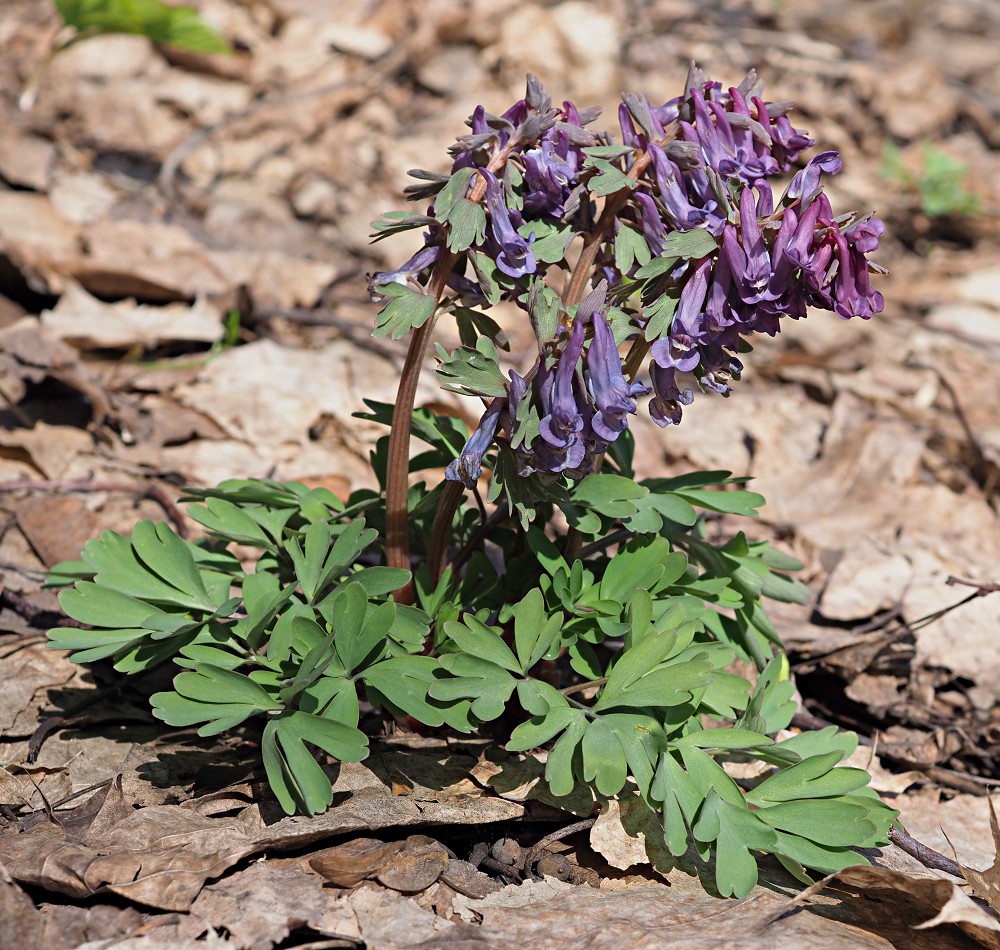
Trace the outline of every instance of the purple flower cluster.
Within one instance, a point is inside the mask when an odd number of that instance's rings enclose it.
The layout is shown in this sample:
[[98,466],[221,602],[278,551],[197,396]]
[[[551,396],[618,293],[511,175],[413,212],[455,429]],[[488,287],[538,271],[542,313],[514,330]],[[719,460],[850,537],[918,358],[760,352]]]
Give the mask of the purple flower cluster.
[[[695,385],[727,396],[743,368],[736,356],[752,333],[777,334],[782,317],[801,318],[812,307],[867,319],[883,308],[882,296],[871,288],[869,254],[876,250],[885,226],[875,217],[834,216],[821,179],[842,170],[837,152],[823,152],[798,169],[777,199],[771,179],[791,172],[812,140],[788,121],[789,104],[765,102],[755,73],[727,91],[695,69],[689,75],[685,94],[655,108],[639,96],[625,95],[618,114],[623,145],[585,128],[598,114],[567,102],[557,110],[533,76],[525,96],[499,117],[478,108],[470,119],[471,131],[454,145],[452,176],[463,175],[464,195],[484,206],[486,226],[457,242],[450,213],[455,195],[436,212],[436,198],[421,223],[431,220],[424,247],[399,270],[375,275],[372,286],[398,280],[422,287],[444,260],[451,269],[446,280],[461,307],[505,298],[528,312],[539,336],[537,363],[523,375],[510,370],[506,396],[484,394],[487,410],[460,458],[448,470],[448,477],[473,485],[490,445],[514,452],[521,475],[537,472],[582,477],[626,427],[640,395],[650,394],[649,411],[657,425],[678,424]],[[540,319],[536,303],[558,269],[568,271],[565,287],[596,287],[577,307],[571,298],[557,304],[555,318]],[[564,254],[574,235],[595,248],[586,282]],[[648,352],[649,386],[635,379]],[[619,345],[629,347],[628,374],[624,371]]]

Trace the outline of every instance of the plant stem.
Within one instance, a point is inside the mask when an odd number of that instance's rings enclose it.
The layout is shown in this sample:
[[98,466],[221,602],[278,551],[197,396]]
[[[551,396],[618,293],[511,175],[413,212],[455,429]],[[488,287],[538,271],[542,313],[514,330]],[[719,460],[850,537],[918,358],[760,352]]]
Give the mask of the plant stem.
[[[408,510],[407,503],[409,464],[409,448],[415,395],[424,358],[438,313],[437,307],[433,315],[414,332],[411,337],[395,401],[388,453],[386,483],[386,553],[388,566],[411,569],[408,539]],[[457,256],[446,251],[439,260],[428,287],[428,294],[440,303],[450,272]],[[413,604],[414,590],[412,579],[395,593],[397,604]]]
[[451,527],[455,512],[464,494],[464,487],[461,482],[449,481],[445,484],[433,524],[428,544],[426,559],[431,576],[432,584],[436,585],[443,573]]
[[573,693],[578,692],[591,687],[603,685],[607,682],[608,678],[607,676],[597,679],[577,684],[560,690],[563,696],[568,696]]
[[[440,302],[447,284],[447,279],[459,256],[445,249],[438,262],[427,288],[427,294],[434,297],[438,304],[435,312],[411,337],[395,403],[388,454],[386,484],[386,552],[388,565],[409,570],[411,566],[409,553],[407,496],[409,467],[409,447],[415,396],[421,368],[438,314]],[[504,167],[517,142],[513,140],[490,159],[487,168],[495,173]],[[468,198],[472,201],[481,202],[486,192],[486,178],[480,175],[469,190]],[[397,603],[411,605],[415,597],[412,579],[395,593]],[[444,524],[450,527],[450,515]]]

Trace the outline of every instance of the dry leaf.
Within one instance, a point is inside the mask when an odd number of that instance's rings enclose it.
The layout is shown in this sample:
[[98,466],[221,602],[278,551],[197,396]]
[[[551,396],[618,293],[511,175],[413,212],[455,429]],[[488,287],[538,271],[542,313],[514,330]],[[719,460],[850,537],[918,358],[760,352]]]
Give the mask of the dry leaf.
[[962,871],[966,879],[972,887],[973,893],[978,897],[988,902],[994,911],[1000,912],[1000,825],[992,798],[989,798],[990,812],[990,825],[996,857],[990,867],[981,871],[962,866]]
[[357,838],[342,845],[328,849],[309,860],[309,866],[326,880],[340,887],[353,887],[377,872],[405,846],[403,841],[387,842],[369,838]]

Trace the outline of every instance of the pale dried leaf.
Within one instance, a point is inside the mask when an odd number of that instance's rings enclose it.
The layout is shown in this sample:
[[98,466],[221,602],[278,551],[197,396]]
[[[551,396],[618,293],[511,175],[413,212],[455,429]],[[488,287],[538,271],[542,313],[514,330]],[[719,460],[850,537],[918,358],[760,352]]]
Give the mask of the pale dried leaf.
[[215,342],[221,338],[223,331],[220,311],[200,297],[193,304],[175,303],[155,307],[128,300],[106,303],[92,296],[76,283],[71,283],[54,309],[43,311],[41,318],[43,329],[57,338],[65,340],[82,349],[109,348],[154,347],[168,341]]

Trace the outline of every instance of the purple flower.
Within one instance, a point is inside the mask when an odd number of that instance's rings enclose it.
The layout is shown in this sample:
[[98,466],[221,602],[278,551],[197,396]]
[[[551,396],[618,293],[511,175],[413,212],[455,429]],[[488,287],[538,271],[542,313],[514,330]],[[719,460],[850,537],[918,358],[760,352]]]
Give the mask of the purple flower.
[[494,440],[502,412],[506,407],[506,399],[501,396],[493,399],[472,435],[464,447],[459,457],[447,465],[445,478],[452,481],[461,481],[466,487],[473,488],[482,472],[482,459]]
[[[769,278],[772,272],[770,257],[760,229],[752,187],[746,186],[740,196],[740,234],[742,238],[742,251],[736,247],[734,230],[727,226],[724,238],[726,253],[743,301],[748,304],[755,304],[767,298]],[[769,198],[770,192],[766,183],[762,184]]]
[[564,205],[572,188],[578,169],[577,154],[569,149],[568,139],[565,132],[549,131],[539,147],[524,152],[525,167],[524,178],[528,188],[524,196],[524,213],[533,218],[545,216],[559,218],[563,215]]
[[883,309],[884,301],[881,293],[871,290],[868,275],[868,263],[863,254],[851,247],[843,235],[837,234],[835,239],[837,247],[837,255],[839,267],[833,281],[834,311],[843,317],[848,318],[856,316],[867,319]]
[[711,346],[703,348],[702,355],[703,372],[698,378],[702,386],[713,390],[723,396],[727,396],[731,393],[730,381],[739,379],[742,373],[743,365],[740,360],[733,356],[720,346]]
[[679,169],[656,144],[650,144],[649,153],[652,157],[657,186],[673,227],[679,230],[687,230],[697,227],[705,222],[717,206],[715,201],[710,201],[703,207],[696,207],[691,204],[683,184],[683,177]]
[[879,240],[885,231],[885,225],[881,220],[869,214],[859,219],[843,231],[844,236],[855,250],[863,254],[871,253],[877,250],[879,245]]
[[651,346],[651,354],[656,363],[664,369],[674,369],[685,372],[693,370],[700,361],[698,342],[702,335],[702,325],[704,314],[704,306],[708,288],[708,276],[712,266],[712,259],[706,258],[695,267],[685,284],[668,336],[656,340]]
[[641,226],[644,237],[652,255],[659,256],[662,252],[667,232],[667,228],[652,196],[643,191],[637,191],[634,196],[639,205],[641,214]]
[[591,424],[596,435],[607,442],[613,442],[627,426],[627,415],[636,411],[635,395],[647,393],[647,387],[638,382],[629,384],[623,375],[620,355],[606,317],[599,311],[593,315],[593,336],[587,355],[587,366],[589,374],[590,386],[596,410]]
[[819,191],[821,175],[825,173],[831,175],[837,174],[841,171],[843,166],[838,151],[826,151],[812,158],[792,179],[785,193],[785,199],[788,203],[797,199],[802,199],[802,207],[806,207]]
[[649,412],[654,422],[662,428],[672,424],[680,424],[682,416],[682,407],[691,404],[695,395],[690,389],[680,390],[676,383],[676,370],[672,368],[664,368],[655,363],[650,364],[651,381],[654,395],[649,404]]
[[406,284],[409,278],[414,277],[424,271],[437,261],[440,255],[441,246],[425,246],[415,254],[398,269],[388,272],[378,272],[369,276],[368,289],[373,301],[379,301],[382,297],[377,290],[378,286],[390,283]]
[[585,327],[582,321],[575,319],[569,340],[560,356],[554,371],[546,378],[540,393],[544,413],[539,424],[539,432],[542,440],[553,449],[557,450],[548,461],[547,469],[554,472],[566,469],[575,469],[582,465],[586,451],[583,435],[586,423],[577,395],[575,383],[577,367],[583,351],[585,335]]
[[479,173],[483,176],[487,183],[486,203],[490,214],[490,220],[493,237],[502,249],[495,261],[501,271],[511,277],[518,278],[535,272],[537,265],[530,246],[534,238],[533,233],[527,241],[516,232],[504,202],[502,186],[494,174],[486,169],[478,169]]

